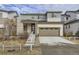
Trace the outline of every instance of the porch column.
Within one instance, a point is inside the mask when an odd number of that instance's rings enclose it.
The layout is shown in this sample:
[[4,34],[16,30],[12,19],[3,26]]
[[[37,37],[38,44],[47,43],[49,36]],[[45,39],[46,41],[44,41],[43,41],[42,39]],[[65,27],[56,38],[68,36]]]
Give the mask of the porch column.
[[63,24],[60,28],[60,36],[63,36]]
[[37,35],[37,23],[35,23],[35,35]]
[[31,32],[31,24],[27,24],[27,31],[29,35]]

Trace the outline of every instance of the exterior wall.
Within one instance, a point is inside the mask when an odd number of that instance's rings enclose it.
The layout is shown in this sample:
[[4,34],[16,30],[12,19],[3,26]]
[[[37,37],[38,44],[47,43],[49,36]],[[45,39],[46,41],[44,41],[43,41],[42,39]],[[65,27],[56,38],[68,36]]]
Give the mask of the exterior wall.
[[[27,19],[31,20],[45,20],[45,15],[20,15],[20,18],[24,20],[29,20]],[[39,19],[38,18],[39,16]]]
[[[47,16],[47,22],[61,22],[61,14],[59,13],[48,13]],[[52,17],[52,15],[53,14],[57,17]]]
[[31,32],[31,24],[27,24],[27,31],[29,35]]
[[11,19],[15,17],[13,16],[17,16],[16,12],[9,13],[7,12],[0,11],[1,14],[2,12],[2,17],[0,18],[7,18]]
[[13,17],[18,15],[15,13],[8,13],[8,17],[9,19],[13,19],[15,18]]
[[0,11],[1,14],[2,12],[2,17],[0,17],[0,18],[4,18],[13,19],[15,15],[16,17],[17,15],[15,12],[11,13]]
[[3,13],[3,18],[8,18],[8,13],[4,12]]
[[79,12],[77,15],[76,13],[76,18],[79,19]]
[[[79,22],[74,23],[68,24],[63,27],[65,27],[65,33],[68,32],[72,32],[74,36],[75,34],[79,29]],[[67,28],[66,30],[66,26],[68,27],[70,24],[70,28]]]
[[77,17],[76,13],[70,12],[69,12],[65,14],[70,15],[69,19],[65,21],[68,21],[76,19],[76,15]]
[[23,23],[22,23],[20,18],[18,16],[17,21],[17,35],[21,34],[21,32],[22,34],[24,30],[23,29]]
[[39,34],[39,27],[56,27],[60,28],[60,36],[63,36],[63,25],[61,24],[37,24],[37,34]]
[[66,17],[65,16],[61,16],[61,21],[65,22],[66,21]]
[[1,14],[2,12],[2,17],[0,18],[8,18],[8,14],[9,13],[5,12],[0,11]]
[[[23,22],[22,24],[21,20],[36,20],[40,21],[39,20],[47,20],[47,22],[61,22],[61,14],[59,13],[55,13],[56,17],[52,17],[51,19],[51,14],[53,13],[47,13],[47,16],[43,15],[39,15],[40,14],[36,15],[36,14],[31,15],[29,14],[23,15],[19,15],[19,17],[17,17],[17,36],[20,32],[21,34],[24,30],[23,29]],[[36,28],[35,30],[36,30],[35,34],[36,32],[36,36],[39,32],[39,27],[43,27],[41,26],[46,27],[59,27],[60,29],[60,36],[63,36],[63,25],[61,24],[41,24],[35,23],[36,25],[35,24]],[[30,30],[31,28],[29,23],[27,27],[28,28],[27,31],[28,32],[30,33],[32,31]],[[39,16],[39,18],[38,20],[38,16]]]
[[[64,25],[64,29],[65,33],[73,32],[72,33],[72,35],[76,35],[75,34],[79,29],[79,22],[73,22],[75,23],[71,23]],[[67,23],[69,21],[79,19],[79,12],[67,12],[66,14],[71,16],[69,17],[67,21],[63,15],[64,18],[62,18],[66,21],[63,21]],[[70,29],[69,27],[70,24]],[[66,29],[66,27],[67,27],[67,28]]]

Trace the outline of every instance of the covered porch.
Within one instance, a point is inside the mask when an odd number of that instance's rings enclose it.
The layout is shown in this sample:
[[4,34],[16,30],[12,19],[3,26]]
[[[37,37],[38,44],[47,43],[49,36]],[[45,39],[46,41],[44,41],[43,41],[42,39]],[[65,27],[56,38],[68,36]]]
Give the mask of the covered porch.
[[33,32],[33,34],[36,34],[37,26],[37,22],[32,20],[23,20],[21,21],[23,24],[23,31],[28,33],[29,34]]

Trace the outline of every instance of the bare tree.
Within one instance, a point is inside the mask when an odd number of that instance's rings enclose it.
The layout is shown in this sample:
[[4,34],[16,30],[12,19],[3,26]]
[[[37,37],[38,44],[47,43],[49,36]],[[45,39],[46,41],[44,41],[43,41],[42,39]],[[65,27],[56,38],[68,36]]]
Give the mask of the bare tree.
[[11,35],[13,36],[16,35],[16,21],[14,19],[10,19],[6,21],[7,30],[10,36]]

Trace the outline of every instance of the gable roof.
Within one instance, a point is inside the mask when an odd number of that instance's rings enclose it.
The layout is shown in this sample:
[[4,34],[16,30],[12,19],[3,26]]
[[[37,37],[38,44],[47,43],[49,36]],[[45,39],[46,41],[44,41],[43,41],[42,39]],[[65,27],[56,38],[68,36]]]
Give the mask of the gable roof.
[[45,13],[62,13],[62,11],[48,11]]
[[45,13],[24,13],[26,14],[21,13],[21,15],[46,15],[48,13],[62,13],[62,11],[48,11]]
[[71,17],[69,16],[71,15],[64,14],[60,15],[63,16]]
[[15,11],[10,11],[2,9],[0,9],[0,11],[10,13],[18,13]]
[[15,11],[10,11],[2,9],[0,9],[0,11],[5,12],[9,12],[7,13],[13,12],[17,12]]
[[21,15],[45,15],[45,13],[24,13],[26,14],[21,13]]
[[79,22],[79,19],[73,19],[75,20],[71,20],[69,21],[64,23],[64,24],[68,24],[72,23]]
[[18,13],[15,11],[10,11],[2,9],[0,9],[0,11],[10,13],[16,13],[18,17]]
[[78,10],[71,11],[67,11],[64,13],[70,12],[74,13],[79,12],[79,8]]

